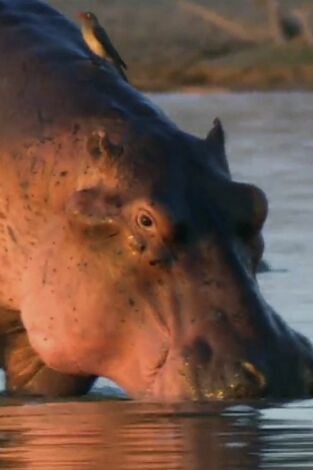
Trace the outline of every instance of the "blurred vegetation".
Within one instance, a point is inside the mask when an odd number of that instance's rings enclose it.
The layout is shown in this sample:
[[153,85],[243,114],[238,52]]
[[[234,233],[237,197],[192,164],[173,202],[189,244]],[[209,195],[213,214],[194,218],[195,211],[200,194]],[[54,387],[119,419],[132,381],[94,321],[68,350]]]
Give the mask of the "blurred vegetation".
[[74,21],[78,22],[77,13],[82,10],[90,10],[95,12],[122,56],[129,65],[129,78],[137,86],[146,90],[164,90],[168,89],[203,88],[240,90],[245,89],[313,89],[313,0],[280,0],[279,5],[281,15],[297,23],[305,22],[306,34],[298,34],[293,39],[285,37],[283,31],[273,31],[273,23],[269,17],[269,4],[274,5],[274,0],[48,0],[51,4],[71,17]]

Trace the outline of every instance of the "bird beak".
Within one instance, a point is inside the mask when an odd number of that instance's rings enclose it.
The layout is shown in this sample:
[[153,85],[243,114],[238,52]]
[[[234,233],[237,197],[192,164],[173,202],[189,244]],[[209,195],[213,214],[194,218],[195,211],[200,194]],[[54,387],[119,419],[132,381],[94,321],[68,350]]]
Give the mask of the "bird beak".
[[83,19],[87,18],[86,17],[86,16],[85,12],[79,12],[78,16]]

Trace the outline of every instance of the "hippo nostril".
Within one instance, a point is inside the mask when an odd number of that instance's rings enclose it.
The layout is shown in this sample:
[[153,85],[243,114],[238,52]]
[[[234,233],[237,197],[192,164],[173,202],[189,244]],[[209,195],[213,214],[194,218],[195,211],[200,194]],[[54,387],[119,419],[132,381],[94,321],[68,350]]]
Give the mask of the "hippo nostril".
[[213,352],[209,344],[205,340],[201,338],[197,338],[195,342],[189,347],[185,349],[185,356],[186,360],[190,360],[196,364],[202,367],[211,361],[213,354]]
[[204,364],[210,362],[213,353],[211,348],[207,342],[202,339],[198,339],[195,344],[195,353],[196,357],[199,362],[199,363]]

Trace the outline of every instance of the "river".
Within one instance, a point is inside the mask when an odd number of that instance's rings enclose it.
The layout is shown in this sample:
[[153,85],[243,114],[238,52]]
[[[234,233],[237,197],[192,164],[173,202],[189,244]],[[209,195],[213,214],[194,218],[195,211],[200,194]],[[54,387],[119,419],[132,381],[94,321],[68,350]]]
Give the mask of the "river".
[[[48,403],[36,400],[21,401],[3,397],[0,401],[0,468],[47,469],[166,470],[195,470],[236,469],[245,470],[270,469],[313,469],[313,400],[301,400],[290,402],[259,401],[219,402],[159,405],[126,400],[108,399],[104,395],[120,395],[103,380],[98,382],[93,394],[80,400]],[[313,340],[313,117],[313,94],[301,93],[250,94],[155,94],[150,97],[159,105],[183,128],[201,136],[205,136],[215,115],[221,118],[227,132],[227,150],[234,179],[257,184],[267,193],[270,207],[269,217],[264,229],[266,244],[265,259],[271,264],[272,272],[259,274],[259,282],[265,297],[292,326]]]

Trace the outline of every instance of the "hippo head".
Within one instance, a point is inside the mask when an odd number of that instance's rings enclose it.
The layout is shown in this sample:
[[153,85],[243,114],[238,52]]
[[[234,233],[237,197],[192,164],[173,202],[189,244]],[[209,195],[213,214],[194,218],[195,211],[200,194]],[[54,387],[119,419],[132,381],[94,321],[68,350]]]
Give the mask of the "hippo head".
[[[191,136],[166,123],[151,124],[147,118],[144,122],[123,123],[118,130],[106,126],[83,134],[81,153],[86,155],[84,166],[79,168],[76,189],[69,194],[62,209],[54,214],[38,236],[39,241],[31,257],[25,277],[22,314],[32,345],[47,365],[62,372],[110,377],[134,397],[166,400],[251,397],[283,394],[289,380],[289,367],[299,362],[299,347],[292,332],[269,308],[261,298],[255,276],[256,268],[263,252],[263,244],[260,232],[267,215],[267,201],[262,191],[255,186],[232,182],[225,155],[223,130],[218,119],[204,141]],[[303,392],[303,385],[295,372],[291,393]]]

